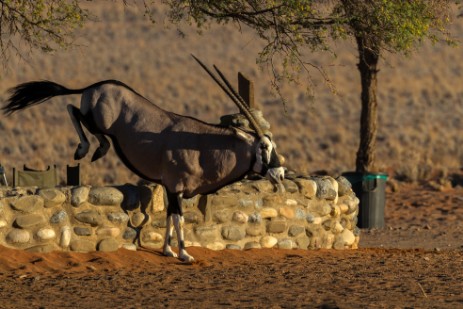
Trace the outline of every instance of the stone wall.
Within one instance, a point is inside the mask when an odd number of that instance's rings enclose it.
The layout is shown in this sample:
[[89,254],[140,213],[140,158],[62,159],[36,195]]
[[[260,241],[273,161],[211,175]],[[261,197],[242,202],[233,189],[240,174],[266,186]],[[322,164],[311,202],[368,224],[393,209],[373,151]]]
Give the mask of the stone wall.
[[[356,249],[359,241],[359,230],[356,226],[359,200],[355,196],[348,181],[342,177],[335,179],[328,177],[295,177],[284,180],[285,192],[274,192],[274,187],[265,179],[253,181],[247,180],[230,185],[213,194],[195,197],[184,202],[186,246],[202,246],[214,250],[259,248]],[[0,245],[36,252],[46,252],[57,250],[85,252],[92,251],[114,251],[121,247],[135,251],[139,245],[154,248],[161,248],[164,240],[165,220],[164,189],[157,185],[126,185],[110,187],[62,187],[42,189],[34,187],[12,188],[0,187]],[[177,242],[174,234],[173,245]]]

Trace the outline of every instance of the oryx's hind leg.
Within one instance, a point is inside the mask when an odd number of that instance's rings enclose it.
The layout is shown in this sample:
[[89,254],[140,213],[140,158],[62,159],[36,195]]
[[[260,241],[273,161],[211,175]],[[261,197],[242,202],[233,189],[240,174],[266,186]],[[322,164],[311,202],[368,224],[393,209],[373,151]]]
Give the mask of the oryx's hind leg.
[[102,134],[94,134],[95,136],[98,140],[100,144],[98,148],[95,151],[92,157],[91,161],[93,162],[99,159],[105,155],[108,151],[110,147],[110,144],[107,138]]
[[73,124],[79,136],[81,142],[78,146],[74,155],[74,160],[79,160],[83,158],[88,153],[90,144],[82,128],[82,124],[97,138],[100,144],[94,153],[91,160],[92,162],[97,160],[104,156],[108,151],[110,147],[109,141],[103,134],[95,133],[95,128],[87,121],[85,117],[78,108],[72,105],[68,105],[67,107]]
[[88,153],[90,144],[84,132],[81,124],[83,119],[83,116],[78,108],[72,105],[67,105],[67,108],[71,119],[75,129],[76,130],[79,137],[80,141],[75,152],[74,157],[75,160],[79,160],[83,158]]
[[172,228],[170,224],[170,220],[172,217],[172,222],[177,234],[179,253],[178,255],[179,259],[185,262],[193,262],[194,258],[188,254],[185,248],[184,233],[183,229],[184,225],[184,221],[181,204],[182,202],[182,194],[175,194],[167,192],[168,205],[167,212],[167,216],[166,237],[164,247],[164,254],[170,256],[177,256],[172,251],[170,245],[170,241],[172,234]]

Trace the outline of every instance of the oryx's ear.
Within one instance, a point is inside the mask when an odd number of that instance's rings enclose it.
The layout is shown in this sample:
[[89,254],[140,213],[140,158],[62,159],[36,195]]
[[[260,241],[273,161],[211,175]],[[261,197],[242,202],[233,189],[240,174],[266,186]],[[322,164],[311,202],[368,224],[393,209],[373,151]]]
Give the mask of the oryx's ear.
[[244,141],[251,145],[254,143],[254,138],[252,135],[245,132],[241,130],[234,127],[231,128],[234,130],[236,136],[237,136]]

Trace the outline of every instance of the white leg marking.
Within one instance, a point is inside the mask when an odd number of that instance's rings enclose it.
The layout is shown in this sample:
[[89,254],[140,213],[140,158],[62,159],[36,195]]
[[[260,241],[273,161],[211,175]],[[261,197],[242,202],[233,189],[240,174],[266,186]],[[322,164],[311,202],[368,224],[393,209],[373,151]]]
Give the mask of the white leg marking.
[[166,218],[166,231],[163,249],[163,253],[165,256],[174,257],[178,257],[178,256],[172,249],[170,245],[170,239],[172,238],[173,230],[172,219],[172,215],[171,215]]
[[172,216],[173,218],[173,222],[176,230],[179,246],[179,259],[185,262],[189,263],[194,262],[194,258],[190,255],[187,252],[185,248],[184,241],[184,234],[183,230],[184,220],[183,216],[181,216],[177,214],[173,214]]

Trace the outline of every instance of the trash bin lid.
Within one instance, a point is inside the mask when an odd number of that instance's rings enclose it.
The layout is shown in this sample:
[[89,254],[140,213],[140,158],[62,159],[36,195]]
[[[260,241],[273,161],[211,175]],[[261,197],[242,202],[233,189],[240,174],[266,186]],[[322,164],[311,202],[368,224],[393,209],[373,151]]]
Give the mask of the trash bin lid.
[[378,179],[387,180],[388,176],[387,174],[383,173],[368,173],[363,175],[363,180],[366,181]]

